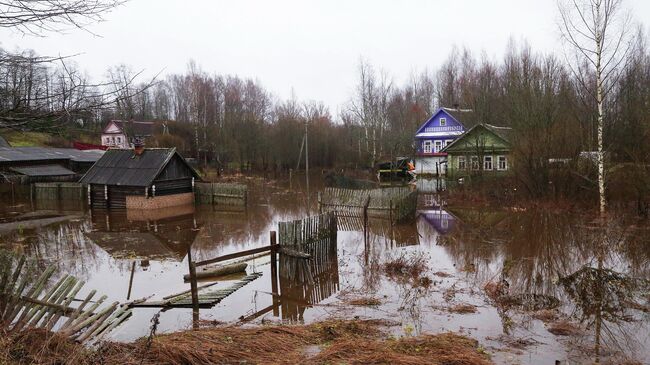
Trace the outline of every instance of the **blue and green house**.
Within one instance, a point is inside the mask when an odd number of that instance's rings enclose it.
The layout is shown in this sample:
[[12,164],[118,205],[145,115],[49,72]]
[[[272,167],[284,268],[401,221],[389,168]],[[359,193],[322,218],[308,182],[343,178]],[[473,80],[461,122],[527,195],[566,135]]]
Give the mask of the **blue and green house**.
[[[471,125],[471,111],[446,108],[441,108],[432,115],[418,130],[415,135],[416,157],[415,162],[417,172],[421,174],[446,175],[450,177],[459,177],[475,175],[505,175],[510,171],[513,163],[511,155],[511,129],[482,123]],[[461,121],[462,117],[467,115],[467,120]]]

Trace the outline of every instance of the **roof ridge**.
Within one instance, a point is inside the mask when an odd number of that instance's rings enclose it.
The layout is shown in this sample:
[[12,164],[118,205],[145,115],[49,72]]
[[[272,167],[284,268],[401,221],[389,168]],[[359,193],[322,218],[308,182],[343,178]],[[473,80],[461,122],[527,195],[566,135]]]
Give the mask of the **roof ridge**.
[[454,108],[446,107],[442,107],[440,108],[446,111],[450,111],[465,112],[472,112],[475,110],[471,109],[466,109]]

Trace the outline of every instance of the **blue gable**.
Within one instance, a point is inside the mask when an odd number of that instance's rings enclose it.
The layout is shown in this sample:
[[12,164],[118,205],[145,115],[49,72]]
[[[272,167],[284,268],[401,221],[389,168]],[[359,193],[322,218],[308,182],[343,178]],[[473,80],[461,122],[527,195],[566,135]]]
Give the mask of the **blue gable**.
[[[440,133],[441,135],[446,132],[452,132],[451,135],[456,134],[460,131],[462,133],[465,129],[464,125],[459,121],[455,119],[452,115],[442,108],[439,108],[437,112],[432,115],[426,122],[422,124],[416,132],[416,136],[422,133]],[[441,118],[444,118],[445,122],[444,125],[441,125]]]

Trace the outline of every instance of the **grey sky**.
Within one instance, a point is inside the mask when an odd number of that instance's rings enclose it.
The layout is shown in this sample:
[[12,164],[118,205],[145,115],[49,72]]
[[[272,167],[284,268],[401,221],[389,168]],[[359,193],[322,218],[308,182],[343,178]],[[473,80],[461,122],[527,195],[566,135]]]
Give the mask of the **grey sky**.
[[[32,48],[41,54],[50,55],[84,53],[75,59],[95,79],[101,78],[109,66],[124,63],[151,76],[161,70],[165,73],[179,73],[185,70],[189,59],[194,59],[204,71],[257,78],[270,92],[282,98],[290,97],[292,88],[300,100],[323,100],[335,115],[338,107],[351,96],[356,79],[356,68],[360,57],[387,71],[397,83],[402,83],[413,73],[426,69],[435,70],[446,58],[454,45],[467,47],[477,55],[485,51],[489,58],[500,59],[509,39],[527,40],[536,51],[561,52],[556,24],[557,15],[555,0],[409,0],[395,1],[327,0],[323,1],[299,0],[292,1],[248,0],[219,1],[213,0],[132,0],[105,17],[106,21],[88,28],[101,37],[77,29],[62,35],[55,34],[42,38],[26,36],[7,30],[0,31],[3,48]],[[650,0],[627,0],[626,5],[632,10],[636,21],[642,22],[647,30],[650,23]]]

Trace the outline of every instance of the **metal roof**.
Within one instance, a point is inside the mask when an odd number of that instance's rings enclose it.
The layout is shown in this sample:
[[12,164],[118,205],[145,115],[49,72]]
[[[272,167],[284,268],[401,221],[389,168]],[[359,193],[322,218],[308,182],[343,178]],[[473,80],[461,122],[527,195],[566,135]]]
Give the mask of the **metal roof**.
[[100,150],[79,150],[67,148],[32,147],[0,147],[0,163],[5,162],[32,161],[70,160],[77,162],[94,162],[100,159],[104,152]]
[[75,175],[75,172],[65,168],[60,165],[43,165],[41,166],[13,167],[10,170],[17,172],[23,175],[32,176],[56,176]]
[[116,120],[112,120],[104,127],[103,133],[109,133],[105,130],[113,123],[119,127],[123,132],[130,136],[137,136],[146,137],[154,135],[154,122],[132,121]]
[[[175,148],[153,148],[147,149],[140,155],[136,155],[132,149],[110,149],[106,151],[102,158],[93,165],[82,178],[80,182],[88,184],[132,186],[145,187],[151,184],[177,152]],[[198,174],[188,165],[197,178]],[[182,161],[187,164],[183,158],[179,155]]]

